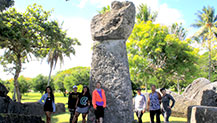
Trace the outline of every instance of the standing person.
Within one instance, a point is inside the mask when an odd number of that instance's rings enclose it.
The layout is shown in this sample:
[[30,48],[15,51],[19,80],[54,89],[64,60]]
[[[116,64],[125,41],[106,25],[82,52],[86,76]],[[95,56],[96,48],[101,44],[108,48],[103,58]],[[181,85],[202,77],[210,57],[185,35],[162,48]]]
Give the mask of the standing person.
[[[73,92],[71,92],[68,98],[68,107],[70,114],[70,123],[72,123],[73,118],[75,114],[76,108],[75,109],[76,105],[76,104],[79,94],[77,91],[77,87],[75,84],[73,87]],[[74,122],[77,123],[77,121]]]
[[160,93],[156,92],[156,86],[154,85],[151,86],[152,91],[153,92],[149,94],[148,103],[148,110],[150,111],[150,115],[151,123],[155,123],[154,120],[155,114],[156,116],[156,123],[160,123],[160,116],[161,112],[160,107],[161,97]]
[[142,93],[141,95],[141,90],[139,87],[137,90],[137,94],[135,98],[135,109],[137,117],[138,117],[139,123],[142,123],[142,117],[143,115],[146,111],[146,99],[144,95]]
[[[55,107],[55,101],[53,92],[51,87],[50,86],[46,87],[45,92],[45,93],[41,98],[39,101],[40,103],[44,105],[44,109],[46,117],[46,123],[51,123],[51,114],[55,112],[56,108]],[[43,99],[43,103],[42,101]]]
[[[171,95],[166,93],[166,89],[164,88],[163,88],[161,89],[160,90],[163,96],[162,99],[162,110],[164,118],[164,123],[169,123],[169,118],[171,114],[171,107],[172,109],[175,103],[175,100],[174,99]],[[170,99],[172,101],[172,105],[170,107]]]
[[82,119],[83,117],[82,123],[86,123],[86,117],[88,113],[90,104],[91,102],[91,96],[89,90],[89,89],[86,85],[85,87],[84,85],[83,90],[81,94],[79,94],[76,104],[76,108],[77,106],[76,110],[75,115],[73,119],[72,123],[75,123],[78,119],[79,115],[82,114]]
[[92,96],[93,96],[92,101],[93,106],[95,110],[96,122],[99,123],[103,123],[104,114],[104,110],[106,107],[106,99],[105,92],[102,88],[101,90],[101,83],[97,82],[96,87],[97,88],[93,91]]

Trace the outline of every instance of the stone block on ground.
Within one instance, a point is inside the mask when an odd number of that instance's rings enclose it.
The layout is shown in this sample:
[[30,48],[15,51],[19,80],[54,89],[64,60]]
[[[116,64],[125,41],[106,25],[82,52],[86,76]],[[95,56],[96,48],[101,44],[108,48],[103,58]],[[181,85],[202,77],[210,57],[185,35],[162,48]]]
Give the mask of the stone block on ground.
[[7,88],[1,83],[0,84],[0,96],[3,97],[7,96],[8,92],[9,92]]
[[188,123],[217,123],[217,107],[205,106],[192,106],[188,107]]
[[8,114],[2,113],[0,113],[0,123],[45,123],[41,118],[40,116],[25,115],[19,114],[14,114],[6,113]]
[[[41,103],[35,102],[26,102],[28,103],[23,103],[23,106],[24,104],[26,114],[37,115],[44,116],[45,114],[43,109],[43,105],[39,104]],[[55,114],[65,113],[65,104],[61,103],[57,103],[56,106],[56,110]]]

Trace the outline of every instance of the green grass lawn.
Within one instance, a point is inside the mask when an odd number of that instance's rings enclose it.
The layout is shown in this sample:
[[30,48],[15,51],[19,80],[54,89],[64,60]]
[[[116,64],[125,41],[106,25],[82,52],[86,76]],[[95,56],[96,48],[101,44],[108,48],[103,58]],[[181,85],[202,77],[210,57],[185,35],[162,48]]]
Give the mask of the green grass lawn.
[[[55,93],[55,99],[56,103],[64,103],[66,108],[66,113],[60,114],[54,114],[52,117],[52,123],[68,123],[69,121],[70,115],[67,108],[68,104],[67,106],[68,97],[64,97],[61,93]],[[29,93],[22,96],[22,102],[37,102],[40,98],[42,95],[39,93]],[[187,121],[187,119],[185,118],[171,117],[170,119],[171,123],[186,123]],[[145,123],[149,123],[150,119],[149,117],[149,113],[148,112],[143,115],[143,122]],[[81,123],[82,119],[80,115],[79,119],[79,123]],[[11,93],[7,94],[12,98],[12,94]],[[161,115],[161,119],[162,123],[163,123],[163,118]],[[135,119],[137,120],[136,116],[135,114]],[[44,120],[46,119],[44,118],[43,118]]]

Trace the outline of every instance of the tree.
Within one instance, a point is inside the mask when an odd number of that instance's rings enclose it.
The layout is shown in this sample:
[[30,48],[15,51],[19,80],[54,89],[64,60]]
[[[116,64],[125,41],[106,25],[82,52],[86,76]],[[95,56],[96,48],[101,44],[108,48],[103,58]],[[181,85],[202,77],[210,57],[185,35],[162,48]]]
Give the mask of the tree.
[[148,4],[140,4],[138,8],[138,13],[136,14],[136,18],[140,21],[144,21],[145,22],[150,21],[154,22],[156,20],[158,13],[159,12],[152,12],[151,9],[146,5]]
[[127,45],[128,57],[130,65],[131,78],[135,80],[141,80],[137,82],[146,81],[149,79],[157,80],[156,84],[162,87],[166,86],[169,78],[174,75],[175,72],[179,76],[186,75],[187,72],[194,76],[196,69],[195,65],[198,58],[198,49],[195,49],[189,45],[191,41],[189,39],[182,41],[174,34],[169,34],[168,27],[158,24],[154,24],[150,21],[145,22],[143,21],[136,24],[135,25],[131,35],[128,40]]
[[[45,90],[47,86],[48,77],[46,76],[44,76],[40,74],[41,75],[39,75],[36,77],[32,79],[32,87],[35,92],[38,92],[39,91],[42,95]],[[55,89],[54,88],[54,84],[52,83],[49,85],[51,86],[54,91]],[[51,81],[53,81],[52,79]]]
[[87,85],[89,85],[90,77],[90,68],[84,67],[74,67],[76,68],[72,68],[71,71],[70,75],[65,77],[64,80],[64,87],[68,90],[70,91],[73,90],[73,86],[76,85],[80,84],[85,85],[89,86]]
[[172,25],[169,29],[170,34],[174,34],[177,35],[180,40],[185,40],[186,38],[187,32],[185,28],[183,27],[182,23],[178,24],[179,23],[176,23],[172,24]]
[[4,50],[4,54],[0,58],[0,63],[4,66],[5,70],[13,74],[14,76],[14,85],[16,90],[18,102],[20,102],[21,95],[19,89],[19,84],[17,80],[22,69],[22,64],[28,62],[32,58],[30,57],[42,58],[46,57],[50,50],[57,48],[67,54],[74,52],[73,46],[80,43],[76,40],[66,36],[66,31],[62,30],[57,21],[49,19],[51,11],[44,11],[42,7],[35,4],[32,6],[28,6],[26,12],[23,13],[19,12],[14,8],[8,10],[1,13],[0,22],[0,48]]
[[8,8],[14,4],[14,0],[0,0],[0,11],[2,11],[6,9],[7,8]]
[[215,15],[215,9],[213,7],[207,6],[209,7],[203,7],[202,11],[199,11],[196,13],[198,18],[194,24],[192,24],[193,27],[198,28],[200,29],[194,34],[193,39],[194,37],[197,41],[198,40],[202,41],[203,45],[204,46],[208,49],[209,53],[209,75],[208,79],[211,80],[211,76],[212,70],[211,65],[212,67],[212,51],[213,45],[215,45],[217,33],[217,15]]
[[[23,94],[27,93],[31,88],[31,78],[27,78],[23,76],[20,76],[18,79],[20,93]],[[11,84],[10,89],[12,93],[14,91],[14,87],[12,82],[14,81],[13,78]]]
[[54,82],[56,90],[58,90],[62,92],[64,95],[66,90],[70,91],[73,90],[73,86],[76,85],[80,84],[84,85],[88,85],[89,84],[90,74],[90,69],[89,67],[85,67],[77,66],[79,67],[75,67],[62,71],[58,72],[54,77]]

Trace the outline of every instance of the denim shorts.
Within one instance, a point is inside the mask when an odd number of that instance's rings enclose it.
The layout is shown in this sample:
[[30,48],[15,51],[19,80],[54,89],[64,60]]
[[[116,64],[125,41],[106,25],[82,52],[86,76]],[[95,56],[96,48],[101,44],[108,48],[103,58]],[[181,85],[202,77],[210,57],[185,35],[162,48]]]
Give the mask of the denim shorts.
[[89,110],[89,109],[88,105],[87,107],[82,107],[84,108],[78,107],[77,106],[76,112],[84,114],[87,114]]

